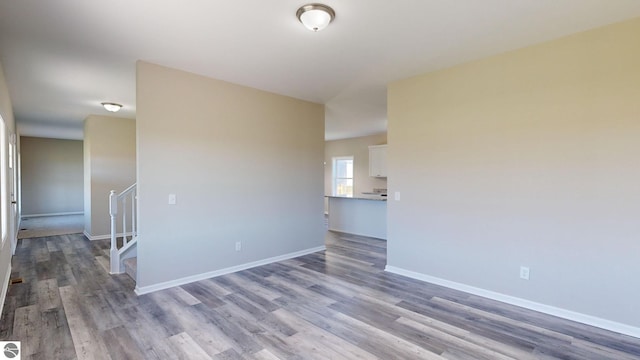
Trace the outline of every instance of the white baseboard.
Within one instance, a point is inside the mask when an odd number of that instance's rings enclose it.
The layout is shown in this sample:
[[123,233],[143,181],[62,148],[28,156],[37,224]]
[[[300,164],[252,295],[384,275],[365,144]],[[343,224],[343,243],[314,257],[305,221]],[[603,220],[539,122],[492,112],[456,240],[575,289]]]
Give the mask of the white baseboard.
[[58,216],[77,215],[84,215],[84,212],[63,212],[61,213],[51,213],[39,214],[21,215],[21,218],[25,218],[44,217]]
[[[92,241],[110,239],[111,235],[110,234],[102,235],[91,235],[85,230],[83,233],[85,237]],[[133,234],[130,232],[126,233],[120,233],[116,234],[116,237],[130,236]]]
[[0,320],[2,320],[1,318],[3,311],[4,304],[5,302],[11,276],[12,268],[11,263],[9,263],[5,278],[2,284],[2,291],[0,294]]
[[640,328],[572,311],[539,303],[532,301],[495,292],[488,290],[431,276],[387,265],[385,271],[396,274],[446,287],[506,303],[528,309],[570,320],[604,329],[638,338],[640,338]]
[[269,258],[227,268],[177,279],[152,285],[140,287],[141,286],[136,286],[135,292],[137,295],[141,295],[198,281],[216,277],[268,264],[302,256],[313,253],[326,250],[325,245],[300,251]]

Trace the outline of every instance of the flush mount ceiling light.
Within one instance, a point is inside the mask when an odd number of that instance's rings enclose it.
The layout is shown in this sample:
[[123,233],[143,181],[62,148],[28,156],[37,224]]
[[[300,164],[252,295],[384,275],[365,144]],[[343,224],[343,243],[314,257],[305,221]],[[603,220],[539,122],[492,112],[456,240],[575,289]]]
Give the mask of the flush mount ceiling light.
[[302,6],[298,9],[296,15],[302,24],[310,30],[316,32],[321,30],[328,26],[332,22],[335,17],[335,13],[333,9],[326,5],[315,3]]
[[119,111],[122,107],[122,105],[120,104],[109,102],[105,102],[101,103],[106,110],[111,112],[115,112]]

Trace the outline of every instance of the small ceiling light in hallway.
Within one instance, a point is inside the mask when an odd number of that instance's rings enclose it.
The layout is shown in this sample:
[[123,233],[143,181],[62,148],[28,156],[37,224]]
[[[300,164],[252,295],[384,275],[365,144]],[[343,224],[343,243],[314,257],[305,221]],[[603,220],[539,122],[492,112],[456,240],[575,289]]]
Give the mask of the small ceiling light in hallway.
[[122,107],[122,105],[120,104],[109,102],[105,102],[101,103],[106,110],[111,112],[115,112],[119,111]]
[[331,7],[321,4],[313,3],[302,6],[298,9],[296,15],[302,24],[310,30],[317,32],[327,27],[335,18],[335,12]]

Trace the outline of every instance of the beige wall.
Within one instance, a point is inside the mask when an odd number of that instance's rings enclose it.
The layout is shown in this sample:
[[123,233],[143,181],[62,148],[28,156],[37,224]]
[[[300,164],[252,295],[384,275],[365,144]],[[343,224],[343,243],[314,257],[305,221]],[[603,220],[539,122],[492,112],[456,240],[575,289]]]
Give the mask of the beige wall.
[[[592,320],[640,334],[640,289],[638,285],[640,242],[640,99],[640,18],[440,71],[392,83],[388,91],[389,189],[401,192],[401,201],[388,201],[388,266],[588,315]],[[520,265],[530,266],[531,280],[519,280]]]
[[76,140],[68,140],[31,137],[21,137],[22,202],[22,216],[79,213],[83,213],[83,142]]
[[354,156],[354,195],[363,192],[369,192],[376,188],[386,188],[388,181],[384,178],[369,177],[369,159],[368,146],[386,144],[387,140],[386,132],[382,134],[329,141],[325,141],[325,195],[332,195],[332,158],[339,156]]
[[[15,242],[17,231],[17,217],[14,215],[15,211],[15,204],[0,208],[0,212],[6,212],[10,214],[9,219],[9,227],[7,230],[7,237],[0,243],[0,294],[0,311],[4,303],[5,297],[11,272],[12,242],[15,246]],[[13,114],[11,102],[2,66],[0,63],[0,115],[4,122],[7,131],[5,132],[7,145],[10,136],[16,134],[15,126],[15,122]],[[7,180],[7,182],[0,184],[0,186],[5,186],[7,190],[7,194],[11,192],[10,188],[10,184]],[[6,173],[11,175],[11,171],[7,165],[5,169]],[[7,146],[5,154],[8,154],[8,148]],[[15,198],[19,201],[19,197]]]
[[107,238],[110,233],[109,196],[111,189],[120,192],[136,182],[136,137],[135,120],[106,116],[90,115],[84,122],[84,155],[85,177],[84,189],[85,209],[85,233],[90,239]]
[[[194,279],[226,269],[231,269],[289,254],[311,250],[324,245],[323,208],[324,106],[199,76],[139,61],[137,69],[137,120],[139,205],[138,288],[143,292]],[[168,205],[168,194],[177,194],[177,205]],[[243,250],[235,252],[235,244],[240,240]]]

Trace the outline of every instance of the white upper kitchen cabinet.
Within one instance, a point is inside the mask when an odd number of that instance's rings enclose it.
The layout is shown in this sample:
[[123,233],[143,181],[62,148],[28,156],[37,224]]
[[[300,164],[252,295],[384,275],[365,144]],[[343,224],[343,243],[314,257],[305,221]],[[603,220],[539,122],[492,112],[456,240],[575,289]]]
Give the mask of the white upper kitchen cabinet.
[[387,144],[383,145],[375,145],[369,146],[369,175],[373,177],[387,177],[387,168],[386,164],[387,160]]

